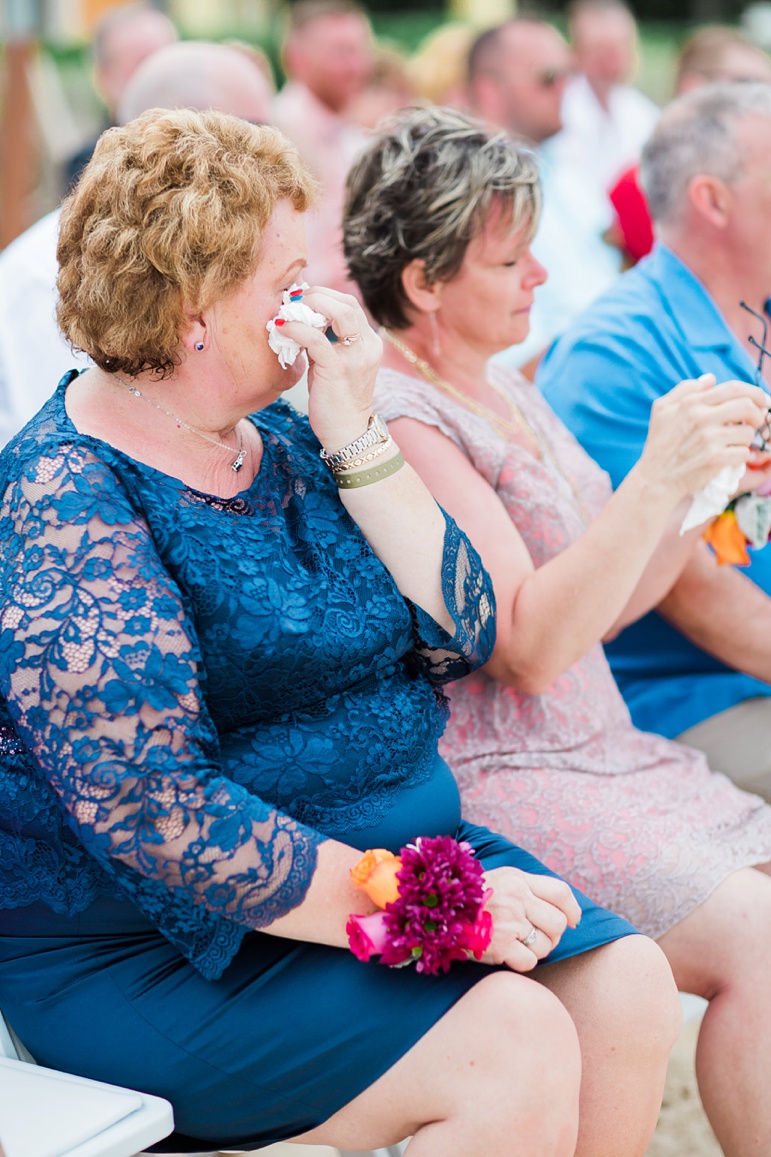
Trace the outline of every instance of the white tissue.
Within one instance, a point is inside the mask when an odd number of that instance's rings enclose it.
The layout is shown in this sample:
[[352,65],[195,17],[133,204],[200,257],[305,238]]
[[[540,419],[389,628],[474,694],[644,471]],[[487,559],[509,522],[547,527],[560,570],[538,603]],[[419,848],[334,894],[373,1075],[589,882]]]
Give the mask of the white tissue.
[[733,496],[745,470],[743,464],[735,467],[725,466],[704,488],[694,495],[689,509],[680,527],[681,536],[687,531],[722,513]]
[[[307,282],[300,285],[293,285],[283,294],[283,302],[276,317],[286,321],[298,321],[323,330],[328,324],[328,319],[300,301],[291,301],[291,294],[308,288]],[[272,351],[276,353],[283,369],[293,365],[302,348],[298,342],[282,333],[282,327],[276,327],[276,318],[267,322],[268,343]]]

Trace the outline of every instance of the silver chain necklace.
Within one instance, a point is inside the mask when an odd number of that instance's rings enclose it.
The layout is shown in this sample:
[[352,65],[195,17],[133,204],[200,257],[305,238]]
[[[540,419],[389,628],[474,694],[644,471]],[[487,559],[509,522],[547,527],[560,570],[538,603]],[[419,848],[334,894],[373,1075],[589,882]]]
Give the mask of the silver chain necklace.
[[[187,423],[177,415],[163,407],[145,395],[134,385],[124,380],[116,374],[115,379],[128,390],[131,395],[144,401],[175,421],[179,427],[183,427],[192,433],[232,455],[234,451],[232,447],[217,439],[213,438]],[[231,470],[237,474],[242,468],[247,452],[243,442],[243,438],[240,431],[236,431],[239,444],[235,459],[231,465]]]

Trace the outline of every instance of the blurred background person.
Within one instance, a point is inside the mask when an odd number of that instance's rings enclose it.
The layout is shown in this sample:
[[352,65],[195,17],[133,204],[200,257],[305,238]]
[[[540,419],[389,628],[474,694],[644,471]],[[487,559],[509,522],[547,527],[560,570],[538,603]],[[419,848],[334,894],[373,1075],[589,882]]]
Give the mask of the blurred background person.
[[570,38],[577,70],[565,89],[562,111],[564,128],[560,146],[570,158],[583,166],[585,174],[596,182],[598,189],[606,194],[621,172],[637,159],[659,117],[658,106],[629,83],[637,68],[637,26],[631,11],[619,0],[577,0],[568,7]]
[[[138,2],[109,10],[96,25],[91,48],[95,87],[106,108],[105,128],[117,123],[117,109],[125,87],[140,64],[156,51],[176,41],[178,37],[177,29],[166,15],[146,2]],[[65,191],[72,186],[91,157],[98,134],[65,162],[63,169],[63,182]]]
[[349,106],[365,91],[376,65],[371,27],[364,10],[351,0],[301,0],[291,7],[289,27],[281,56],[288,80],[275,99],[272,110],[273,123],[293,141],[307,166],[323,187],[319,209],[308,215],[308,281],[340,290],[352,291],[342,252],[341,223],[345,180],[350,166],[366,137],[349,113]]
[[365,86],[346,106],[346,115],[353,122],[368,131],[373,130],[382,118],[395,112],[411,103],[416,96],[406,59],[399,49],[387,44],[377,44],[374,49],[374,60],[373,69]]
[[[675,97],[707,84],[716,83],[760,82],[771,83],[771,62],[767,54],[734,28],[714,25],[701,28],[686,41],[678,58],[674,93]],[[621,249],[625,268],[631,267],[651,250],[653,245],[653,225],[646,197],[639,180],[639,167],[636,163],[623,172],[609,193],[615,216],[608,238]]]
[[678,60],[674,91],[675,97],[708,83],[756,82],[771,82],[771,63],[766,52],[749,41],[741,32],[729,26],[711,25],[700,29],[687,39],[681,50]]
[[408,63],[408,71],[417,96],[434,104],[465,110],[469,107],[468,83],[469,53],[479,33],[469,25],[458,22],[450,22],[439,27],[423,39]]
[[[57,263],[56,255],[59,215],[58,208],[31,227],[0,254],[0,445],[4,445],[44,403],[65,371],[89,364],[85,355],[72,351],[59,330],[55,316]],[[257,123],[269,121],[271,88],[260,68],[237,47],[190,41],[173,43],[155,53],[138,67],[124,89],[117,114],[122,124],[148,109],[182,107],[219,110]]]
[[472,45],[468,63],[468,87],[471,110],[486,123],[503,129],[511,138],[528,141],[538,152],[543,191],[544,208],[532,250],[538,261],[549,270],[549,280],[539,288],[531,314],[531,329],[526,340],[501,354],[501,360],[530,376],[540,355],[580,312],[614,281],[621,267],[619,251],[605,241],[604,235],[611,222],[609,202],[586,176],[583,164],[572,161],[558,145],[562,123],[562,101],[573,67],[573,58],[565,41],[553,26],[532,18],[518,18],[482,33]]
[[125,124],[150,108],[187,108],[225,112],[253,123],[267,123],[270,118],[270,103],[273,93],[272,87],[262,68],[250,53],[245,53],[241,46],[216,44],[199,41],[186,41],[171,46],[156,54],[142,65],[125,89],[118,111],[120,123]]
[[276,96],[276,82],[272,64],[267,52],[261,47],[239,38],[230,38],[221,42],[242,52],[263,73],[271,94],[271,100]]

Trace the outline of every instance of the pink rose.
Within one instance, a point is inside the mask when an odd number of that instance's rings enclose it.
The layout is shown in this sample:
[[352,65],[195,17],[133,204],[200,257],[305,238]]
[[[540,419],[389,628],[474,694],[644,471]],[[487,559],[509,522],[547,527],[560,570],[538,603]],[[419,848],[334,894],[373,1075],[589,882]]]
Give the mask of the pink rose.
[[373,954],[382,954],[388,940],[388,933],[382,911],[366,916],[350,914],[346,928],[346,932],[349,942],[349,947],[359,961],[368,962]]
[[492,938],[493,925],[491,915],[485,906],[488,901],[493,894],[493,890],[489,888],[484,891],[481,904],[474,923],[466,926],[465,930],[465,946],[474,956],[477,960],[481,960],[482,955],[488,947]]
[[481,909],[473,925],[467,925],[465,929],[465,946],[474,956],[477,960],[481,960],[482,956],[489,945],[492,937],[492,917],[489,911]]

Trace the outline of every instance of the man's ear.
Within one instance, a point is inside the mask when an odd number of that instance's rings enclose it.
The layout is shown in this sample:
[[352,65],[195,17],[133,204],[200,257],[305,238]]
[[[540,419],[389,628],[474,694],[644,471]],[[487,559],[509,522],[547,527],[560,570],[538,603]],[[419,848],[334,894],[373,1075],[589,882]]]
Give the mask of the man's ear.
[[726,182],[721,179],[708,174],[698,174],[690,179],[688,186],[688,197],[691,204],[698,214],[712,225],[715,229],[725,229],[729,221],[731,201],[731,191]]
[[435,313],[440,306],[443,287],[443,282],[428,283],[426,278],[425,261],[416,258],[409,262],[402,272],[401,278],[404,292],[412,306],[421,313]]

